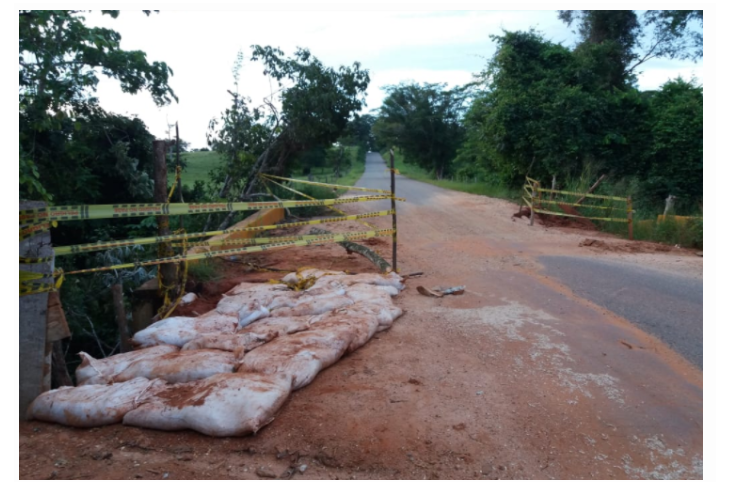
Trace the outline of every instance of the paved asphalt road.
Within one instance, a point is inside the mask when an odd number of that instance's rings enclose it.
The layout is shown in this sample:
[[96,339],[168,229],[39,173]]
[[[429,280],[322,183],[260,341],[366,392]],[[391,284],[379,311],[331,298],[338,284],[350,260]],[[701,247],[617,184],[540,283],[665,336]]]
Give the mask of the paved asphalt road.
[[[627,319],[645,331],[661,339],[672,348],[701,369],[703,365],[703,285],[701,280],[685,278],[615,261],[580,257],[544,256],[538,259],[545,267],[546,273],[572,289],[577,294]],[[402,176],[397,176],[397,195],[407,198],[408,203],[399,205],[399,209],[406,210],[411,205],[425,205],[443,189]],[[390,189],[390,178],[378,153],[367,154],[365,173],[356,185],[374,188]],[[390,207],[390,202],[379,202],[374,206],[384,210]]]
[[701,369],[703,365],[703,284],[701,280],[684,278],[640,267],[598,259],[561,256],[543,256],[538,260],[545,266],[546,272],[569,287],[577,294],[627,319],[645,331],[661,339],[672,348]]

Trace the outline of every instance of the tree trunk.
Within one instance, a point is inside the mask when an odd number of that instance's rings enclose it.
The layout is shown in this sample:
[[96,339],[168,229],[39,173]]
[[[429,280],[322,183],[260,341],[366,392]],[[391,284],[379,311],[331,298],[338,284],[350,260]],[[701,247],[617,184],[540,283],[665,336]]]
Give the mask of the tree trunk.
[[[393,271],[391,265],[384,259],[371,249],[361,244],[348,241],[343,241],[336,243],[346,249],[349,254],[353,252],[365,257],[379,268],[382,273]],[[310,231],[313,234],[332,234],[330,231],[315,227],[312,227]]]
[[[154,174],[154,196],[153,198],[155,203],[167,203],[167,171],[165,159],[165,141],[157,140],[153,142],[155,171]],[[159,266],[159,270],[163,287],[169,289],[175,286],[177,279],[177,264],[173,263],[166,263]],[[170,233],[168,216],[157,216],[158,230],[158,236],[168,236]],[[158,244],[158,256],[162,258],[173,255],[171,243],[167,242]]]
[[66,386],[73,386],[73,382],[67,368],[62,342],[62,340],[53,341],[52,358],[52,388],[57,389],[55,388]]
[[111,286],[113,306],[115,313],[115,318],[119,332],[121,352],[127,352],[132,350],[130,341],[126,315],[122,285],[118,282]]

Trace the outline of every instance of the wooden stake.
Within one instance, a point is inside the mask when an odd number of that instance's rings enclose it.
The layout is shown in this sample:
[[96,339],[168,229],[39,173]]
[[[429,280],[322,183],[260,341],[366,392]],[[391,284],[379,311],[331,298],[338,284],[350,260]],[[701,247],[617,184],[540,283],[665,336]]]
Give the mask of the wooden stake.
[[633,227],[633,215],[632,200],[631,196],[627,196],[627,208],[628,230],[628,236],[629,240],[634,240]]
[[531,194],[530,221],[529,226],[533,226],[534,223],[535,211],[534,211],[537,194],[536,188],[540,185],[537,182],[532,185],[533,188]]
[[[165,152],[166,142],[163,140],[156,140],[153,142],[154,162],[155,167],[154,178],[154,194],[153,198],[155,203],[167,203],[167,170],[165,158]],[[175,287],[177,272],[177,264],[173,263],[167,263],[159,266],[158,270],[161,276],[162,287],[168,290]],[[170,233],[168,216],[157,216],[158,230],[158,236],[168,236]],[[158,244],[158,257],[162,258],[173,255],[171,244],[168,242]]]
[[393,271],[398,272],[397,265],[397,224],[395,191],[396,193],[395,181],[394,151],[391,147],[390,154],[391,192],[392,196],[391,200],[392,218],[392,226],[394,231],[392,237],[392,263]]

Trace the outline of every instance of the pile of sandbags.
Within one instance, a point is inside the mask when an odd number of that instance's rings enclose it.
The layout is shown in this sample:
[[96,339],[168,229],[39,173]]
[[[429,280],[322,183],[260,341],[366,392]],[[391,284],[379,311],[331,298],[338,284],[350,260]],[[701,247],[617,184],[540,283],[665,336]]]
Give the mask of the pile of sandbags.
[[[76,372],[79,387],[54,389],[39,396],[29,408],[29,417],[79,427],[97,426],[122,421],[128,425],[167,430],[191,429],[213,436],[236,436],[254,432],[271,421],[290,393],[311,383],[319,372],[368,342],[374,334],[390,327],[403,312],[391,301],[404,287],[403,279],[394,273],[348,275],[344,273],[311,269],[286,275],[279,284],[240,284],[225,294],[213,311],[195,318],[175,317],[162,320],[135,334],[133,340],[137,350],[98,360],[81,352],[82,362]],[[298,290],[302,284],[309,286],[306,290]]]

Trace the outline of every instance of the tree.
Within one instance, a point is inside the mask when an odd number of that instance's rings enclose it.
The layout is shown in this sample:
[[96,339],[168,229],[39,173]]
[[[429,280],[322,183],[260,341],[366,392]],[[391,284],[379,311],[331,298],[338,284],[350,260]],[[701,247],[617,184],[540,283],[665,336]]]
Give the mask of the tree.
[[[164,62],[148,62],[143,51],[125,51],[120,48],[121,35],[112,29],[86,27],[82,11],[64,10],[19,11],[19,118],[20,162],[21,196],[51,199],[45,188],[50,179],[44,174],[46,165],[55,157],[39,143],[68,122],[74,123],[79,112],[92,111],[97,102],[92,95],[99,81],[99,74],[118,80],[123,91],[131,93],[147,90],[159,106],[178,99],[167,83],[172,71]],[[120,11],[102,11],[115,19]],[[53,198],[64,198],[57,195]]]
[[637,91],[633,89],[622,91],[591,80],[591,74],[582,71],[584,59],[563,46],[548,41],[535,31],[525,32],[509,32],[493,37],[497,43],[497,51],[482,76],[488,88],[477,100],[466,117],[467,144],[460,153],[458,162],[462,167],[470,161],[490,167],[503,181],[516,184],[528,173],[538,179],[560,175],[565,177],[579,173],[588,162],[597,170],[622,171],[637,162],[634,156],[641,146],[635,141],[645,108]]
[[[351,66],[341,66],[337,69],[326,66],[307,50],[299,47],[292,57],[286,57],[280,49],[255,45],[252,49],[251,61],[261,62],[264,67],[263,75],[272,77],[280,87],[277,93],[280,111],[276,110],[272,99],[266,102],[270,115],[264,122],[264,126],[252,126],[266,128],[267,133],[257,157],[242,170],[243,177],[234,177],[242,184],[235,200],[246,200],[254,194],[258,173],[263,171],[280,174],[286,173],[288,166],[298,154],[316,147],[329,147],[342,135],[351,116],[365,105],[364,94],[369,82],[369,73],[356,62]],[[218,227],[222,229],[229,225],[233,217],[231,212]],[[235,127],[229,124],[222,127]]]
[[464,87],[447,90],[444,84],[402,84],[385,87],[387,95],[379,111],[379,118],[373,126],[374,135],[381,145],[392,145],[400,148],[406,160],[433,172],[439,179],[447,175],[463,136],[462,118],[467,107],[469,91]]
[[651,144],[647,153],[649,168],[643,187],[645,197],[658,205],[670,194],[676,196],[683,207],[690,209],[702,200],[703,192],[703,88],[694,83],[678,78],[665,83],[651,98]]
[[[651,10],[645,12],[641,20],[633,10],[561,10],[557,15],[568,25],[576,23],[580,41],[576,51],[600,60],[592,66],[601,64],[605,79],[610,87],[620,87],[627,83],[634,83],[637,68],[645,62],[655,58],[684,59],[697,59],[702,57],[702,37],[703,11]],[[698,23],[700,30],[695,29]]]

